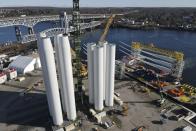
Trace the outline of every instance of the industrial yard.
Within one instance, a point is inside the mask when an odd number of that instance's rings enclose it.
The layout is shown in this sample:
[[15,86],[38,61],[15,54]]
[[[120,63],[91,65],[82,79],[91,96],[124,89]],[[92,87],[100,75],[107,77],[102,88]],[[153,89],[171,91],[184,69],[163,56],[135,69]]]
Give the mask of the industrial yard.
[[[135,76],[135,72],[142,70],[143,72],[148,71],[147,66],[144,68],[138,67],[138,63],[129,63],[132,59],[127,62],[123,60],[121,61],[115,60],[115,45],[108,43],[103,43],[103,47],[94,43],[89,43],[85,46],[87,49],[88,69],[84,63],[81,71],[83,84],[82,89],[73,87],[73,85],[77,84],[77,75],[73,76],[72,70],[77,72],[77,67],[71,62],[71,49],[69,46],[69,41],[68,36],[59,35],[55,38],[57,46],[53,50],[58,51],[54,53],[52,48],[50,38],[43,38],[43,43],[39,45],[43,52],[39,51],[41,58],[35,50],[26,56],[19,56],[15,57],[9,69],[2,76],[7,76],[5,81],[0,85],[0,102],[1,104],[0,109],[1,113],[0,122],[0,129],[11,130],[18,130],[59,131],[64,130],[69,131],[74,130],[78,131],[105,130],[126,130],[137,130],[141,129],[144,131],[180,131],[184,128],[189,128],[196,131],[195,121],[196,113],[178,104],[167,97],[163,98],[162,93],[156,91],[159,86],[157,85],[151,86],[149,80],[143,76],[139,78]],[[58,100],[57,97],[60,99],[58,107],[51,107],[50,103],[57,104],[51,99]],[[63,47],[70,51],[63,54],[62,51]],[[50,94],[55,87],[56,94]],[[40,58],[43,66],[44,63],[44,68],[41,68],[40,60]],[[107,53],[103,51],[105,46]],[[147,72],[147,78],[149,78],[149,74]],[[59,43],[65,44],[64,47]],[[153,79],[153,73],[150,78]],[[166,89],[172,87],[169,85]],[[67,99],[69,99],[69,104],[67,103]],[[61,78],[66,78],[65,81]],[[52,83],[56,80],[57,83]],[[56,112],[63,112],[61,117],[61,113]],[[55,67],[56,63],[58,68]],[[60,110],[53,112],[54,110]]]
[[[195,121],[196,113],[178,104],[167,97],[163,98],[162,93],[155,93],[156,89],[150,88],[156,78],[158,73],[159,77],[170,75],[177,78],[171,82],[175,82],[181,78],[184,64],[183,58],[183,54],[177,52],[177,56],[180,60],[179,66],[175,66],[174,70],[164,66],[171,66],[176,64],[176,59],[171,59],[170,56],[163,56],[165,51],[156,47],[157,52],[153,54],[151,48],[150,52],[142,51],[151,55],[157,55],[159,58],[152,58],[140,54],[141,50],[136,46],[145,46],[137,44],[131,48],[135,51],[131,54],[126,53],[122,60],[116,60],[116,45],[104,41],[114,16],[111,16],[109,19],[102,37],[98,43],[88,43],[82,48],[86,48],[84,53],[87,55],[87,65],[83,64],[77,54],[73,59],[73,51],[70,46],[69,36],[66,34],[61,34],[54,37],[54,46],[53,48],[51,38],[40,35],[40,40],[38,44],[38,50],[30,52],[25,56],[14,56],[11,61],[7,69],[2,71],[0,90],[2,94],[0,97],[1,106],[0,107],[1,114],[0,121],[0,129],[11,130],[17,130],[60,131],[83,130],[81,131],[102,130],[110,130],[155,131],[180,131],[186,128],[196,131]],[[143,61],[148,58],[155,63]],[[163,54],[155,54],[159,51],[164,52]],[[176,58],[176,54],[169,52],[173,56]],[[169,59],[172,62],[164,62]],[[155,82],[163,82],[159,79]],[[126,48],[125,44],[120,47]],[[7,55],[5,60],[10,58]],[[160,86],[155,86],[158,90]]]
[[[37,84],[42,81],[42,72],[38,70],[25,76],[26,79],[22,82],[18,82],[14,80],[7,82],[3,85],[0,85],[0,89],[1,93],[0,97],[1,103],[0,110],[1,108],[1,116],[0,123],[1,121],[0,128],[3,130],[10,130],[8,131],[17,130],[36,130],[40,131],[49,130],[50,125],[50,121],[48,107],[46,98],[45,89],[43,83]],[[160,96],[153,92],[147,93],[141,92],[143,85],[133,80],[126,81],[122,81],[116,80],[115,85],[115,92],[119,93],[121,98],[124,102],[128,104],[128,115],[126,116],[117,113],[113,115],[118,119],[118,123],[116,123],[110,128],[108,130],[124,130],[126,131],[134,129],[137,127],[144,126],[146,131],[165,131],[163,130],[171,131],[175,130],[178,131],[178,128],[186,126],[191,125],[184,120],[177,121],[175,120],[168,120],[163,126],[160,121],[161,119],[160,115],[161,111],[164,107],[160,108],[158,107],[152,102],[160,98]],[[97,125],[96,126],[96,122],[90,119],[86,118],[84,113],[84,117],[82,121],[82,126],[79,128],[82,130],[89,131],[93,128],[97,128],[100,130],[107,130]],[[176,105],[168,101],[165,103],[165,107]],[[116,103],[113,109],[118,110],[122,110]],[[88,93],[88,88],[85,92]],[[85,85],[88,84],[86,80]],[[194,131],[196,128],[192,127]],[[132,87],[135,87],[135,91]]]
[[[164,131],[162,130],[170,131],[174,131],[181,127],[189,125],[189,124],[184,121],[185,120],[179,121],[171,120],[167,120],[166,124],[160,124],[161,116],[161,111],[165,108],[172,107],[172,104],[175,108],[176,104],[169,102],[171,101],[167,101],[163,107],[158,107],[157,108],[155,100],[160,99],[160,96],[153,92],[147,93],[145,93],[141,91],[144,86],[134,81],[129,81],[130,85],[131,86],[126,86],[116,90],[116,92],[119,92],[124,103],[128,103],[129,107],[129,117],[121,117],[123,125],[122,127],[126,127],[122,129],[124,130],[128,130],[133,129],[136,127],[143,126],[147,127],[143,130],[152,131]],[[136,89],[135,91],[131,88],[133,85]],[[126,125],[130,125],[127,128]],[[195,127],[193,130],[196,129]],[[124,82],[119,82],[122,83]],[[170,114],[173,115],[175,114]]]
[[[20,27],[16,24],[15,31],[17,41],[22,43],[21,45],[7,46],[15,51],[11,51],[5,46],[1,51],[0,62],[0,130],[17,131],[103,131],[107,130],[114,131],[196,131],[196,114],[194,109],[196,98],[196,90],[194,87],[181,82],[185,63],[183,52],[156,47],[153,43],[148,44],[144,43],[130,41],[131,45],[120,41],[121,44],[107,42],[107,37],[110,27],[115,24],[115,20],[119,20],[125,14],[104,14],[92,16],[88,14],[80,15],[80,5],[79,0],[73,0],[73,8],[72,15],[68,15],[67,12],[62,12],[56,16],[43,16],[33,23],[28,29],[28,35],[22,38]],[[99,26],[105,23],[103,31],[97,41],[82,43],[82,34],[84,30]],[[45,21],[58,21],[60,27],[56,28],[44,30],[35,35],[33,27],[36,23]],[[20,20],[25,22],[34,18],[22,15]],[[23,45],[28,42],[37,41],[36,45],[32,46]]]
[[[38,44],[38,52],[35,50],[23,56],[16,56],[10,57],[6,55],[2,60],[11,62],[7,68],[3,69],[1,74],[0,97],[0,108],[1,114],[0,125],[0,129],[11,130],[16,130],[61,131],[72,131],[76,130],[89,131],[93,130],[97,131],[112,130],[119,131],[117,130],[148,131],[167,131],[196,130],[195,119],[196,113],[174,101],[166,96],[170,94],[159,90],[166,86],[171,87],[172,83],[175,87],[180,86],[180,81],[184,65],[184,54],[179,52],[167,51],[150,45],[145,45],[138,43],[133,43],[131,49],[125,48],[131,46],[123,44],[120,46],[125,55],[121,60],[116,60],[116,45],[105,41],[106,37],[115,15],[112,15],[108,20],[106,27],[99,41],[91,43],[85,43],[82,48],[87,57],[87,63],[82,63],[83,61],[78,52],[80,44],[75,46],[79,47],[74,51],[72,50],[68,34],[59,34],[54,37],[54,42],[48,37],[44,33],[40,33]],[[190,91],[186,91],[187,97],[190,95],[194,96],[194,92],[191,88],[187,87]],[[169,75],[173,80],[164,82]],[[73,52],[75,55],[73,58]],[[167,86],[165,83],[169,83]],[[128,49],[129,53],[126,52]]]

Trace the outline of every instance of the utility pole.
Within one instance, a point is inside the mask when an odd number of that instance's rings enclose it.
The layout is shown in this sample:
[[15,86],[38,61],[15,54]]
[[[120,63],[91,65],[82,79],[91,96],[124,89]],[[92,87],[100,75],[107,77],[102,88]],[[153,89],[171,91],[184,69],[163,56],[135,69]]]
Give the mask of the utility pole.
[[81,59],[81,47],[80,45],[81,41],[80,37],[81,33],[80,24],[81,23],[80,20],[80,15],[79,0],[73,0],[73,10],[72,19],[74,30],[75,28],[73,39],[74,45],[74,49],[76,53],[76,57],[75,61],[76,63],[76,67],[75,67],[77,71],[76,73],[77,81],[76,87],[78,90],[81,96],[82,104],[83,102],[83,93],[82,89],[83,85],[83,79],[81,75],[81,70],[82,66]]

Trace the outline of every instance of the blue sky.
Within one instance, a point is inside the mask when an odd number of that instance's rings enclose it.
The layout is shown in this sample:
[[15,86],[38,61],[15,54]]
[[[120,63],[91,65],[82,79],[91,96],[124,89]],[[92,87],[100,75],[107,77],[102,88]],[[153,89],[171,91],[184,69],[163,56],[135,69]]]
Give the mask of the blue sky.
[[[196,0],[80,0],[81,6],[86,7],[196,7]],[[68,7],[72,6],[72,0],[0,0],[0,7],[15,6],[44,6],[61,7]]]

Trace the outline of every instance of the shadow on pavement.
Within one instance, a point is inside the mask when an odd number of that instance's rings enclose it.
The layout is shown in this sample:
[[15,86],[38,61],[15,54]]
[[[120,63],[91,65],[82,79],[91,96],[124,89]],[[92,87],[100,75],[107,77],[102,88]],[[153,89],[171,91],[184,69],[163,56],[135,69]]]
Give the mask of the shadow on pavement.
[[49,121],[50,119],[48,107],[46,95],[45,94],[31,93],[26,94],[23,96],[18,92],[14,92],[0,91],[0,121],[1,123],[5,123],[8,125],[14,124],[19,125],[29,126],[42,127],[49,127]]

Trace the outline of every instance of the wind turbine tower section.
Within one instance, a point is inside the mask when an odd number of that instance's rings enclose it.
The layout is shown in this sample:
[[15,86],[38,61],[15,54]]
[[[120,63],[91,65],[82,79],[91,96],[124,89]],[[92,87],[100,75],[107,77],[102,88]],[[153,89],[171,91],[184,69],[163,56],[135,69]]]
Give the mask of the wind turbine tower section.
[[56,125],[62,125],[63,123],[63,117],[62,113],[60,97],[59,93],[59,89],[57,79],[56,69],[54,56],[52,44],[50,38],[41,38],[39,41],[38,48],[40,56],[43,72],[44,81],[46,89],[47,98],[49,107],[50,114],[53,120],[53,123]]
[[113,100],[114,96],[114,91],[115,75],[115,61],[116,49],[116,45],[110,44],[109,43],[106,47],[106,82],[105,86],[106,84],[105,89],[105,105],[107,106],[111,106],[109,107],[113,106],[114,102],[113,103],[114,99]]
[[96,110],[99,111],[103,110],[104,106],[103,105],[104,96],[103,92],[104,86],[104,81],[103,77],[104,73],[104,59],[103,61],[104,55],[104,50],[103,46],[96,46],[94,50],[94,105]]
[[62,97],[66,100],[64,100],[66,107],[67,114],[67,118],[70,120],[75,120],[76,118],[76,110],[75,99],[74,88],[73,75],[72,68],[71,53],[71,49],[68,36],[66,35],[64,35],[59,37],[59,43],[56,45],[59,46],[59,53],[62,54],[58,56],[60,56],[60,60],[62,61],[60,66],[62,74],[62,79],[63,77],[62,84],[62,89],[64,97]]

